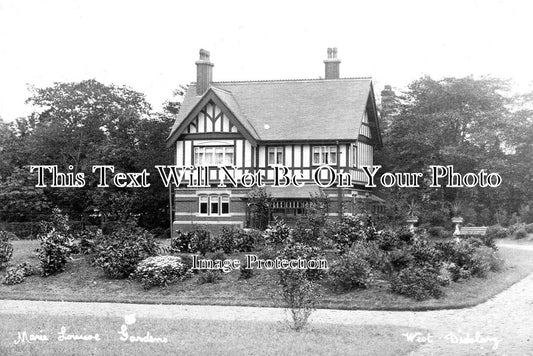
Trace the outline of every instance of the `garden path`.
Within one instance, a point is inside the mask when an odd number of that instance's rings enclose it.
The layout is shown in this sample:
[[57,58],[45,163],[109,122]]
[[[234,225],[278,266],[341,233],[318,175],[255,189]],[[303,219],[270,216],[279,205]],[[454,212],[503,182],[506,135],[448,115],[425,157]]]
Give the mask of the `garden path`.
[[[533,274],[488,301],[471,308],[420,312],[398,311],[369,311],[317,310],[311,317],[311,323],[323,323],[357,325],[390,325],[417,328],[423,336],[431,335],[412,355],[533,355]],[[56,302],[12,300],[1,300],[0,305],[0,314],[28,314],[119,317],[134,313],[139,318],[178,319],[281,321],[285,319],[285,313],[282,309],[226,306],[162,305],[150,305],[114,303]],[[533,250],[533,246],[502,244],[502,246],[519,249]]]

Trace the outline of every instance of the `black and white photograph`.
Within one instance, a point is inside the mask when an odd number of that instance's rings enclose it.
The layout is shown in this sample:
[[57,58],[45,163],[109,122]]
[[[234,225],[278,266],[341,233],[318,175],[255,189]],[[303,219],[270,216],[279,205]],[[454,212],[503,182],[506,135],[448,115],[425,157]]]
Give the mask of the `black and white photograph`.
[[0,355],[374,355],[378,356],[533,355],[533,21],[533,3],[525,0],[287,1],[0,0]]

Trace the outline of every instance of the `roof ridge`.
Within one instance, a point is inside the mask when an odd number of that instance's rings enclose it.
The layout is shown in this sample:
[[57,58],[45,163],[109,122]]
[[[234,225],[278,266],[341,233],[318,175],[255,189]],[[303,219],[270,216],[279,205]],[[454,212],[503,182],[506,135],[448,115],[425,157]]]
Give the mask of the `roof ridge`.
[[[332,79],[315,78],[303,79],[283,79],[261,80],[252,80],[230,81],[216,81],[210,82],[213,84],[234,84],[240,83],[238,84],[255,83],[268,83],[301,82],[320,82],[333,81],[356,80],[370,80],[372,79],[371,75],[366,77],[351,77]],[[191,82],[191,85],[195,85],[197,82]]]

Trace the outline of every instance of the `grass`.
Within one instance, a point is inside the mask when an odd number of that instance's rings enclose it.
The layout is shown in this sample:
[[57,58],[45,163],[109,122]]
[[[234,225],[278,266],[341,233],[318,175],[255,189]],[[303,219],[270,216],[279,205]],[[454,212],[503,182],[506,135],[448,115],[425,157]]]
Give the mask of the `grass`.
[[[191,320],[186,319],[174,320],[142,319],[127,327],[129,335],[145,337],[148,331],[152,337],[167,338],[168,343],[146,343],[122,341],[118,332],[124,322],[122,318],[94,317],[52,316],[48,317],[21,315],[0,315],[0,355],[87,355],[91,354],[122,355],[245,355],[353,355],[355,350],[359,355],[404,355],[416,349],[418,343],[410,343],[401,334],[416,331],[410,328],[377,326],[352,326],[319,324],[313,325],[299,332],[295,332],[282,323]],[[58,341],[58,333],[63,325],[66,329],[66,334],[89,335],[99,334],[100,341]],[[49,340],[15,344],[19,332],[23,333],[47,335]]]
[[[9,299],[84,301],[180,304],[236,305],[251,306],[278,306],[272,296],[272,292],[277,289],[277,276],[274,270],[253,271],[257,274],[249,280],[240,280],[238,270],[225,274],[219,283],[198,285],[196,281],[197,277],[170,285],[166,288],[153,288],[146,292],[139,283],[129,280],[112,280],[105,278],[101,270],[90,266],[85,256],[75,256],[75,260],[68,263],[66,271],[60,274],[46,278],[36,275],[28,277],[24,283],[12,286],[0,284],[0,298]],[[381,310],[423,310],[461,308],[475,305],[487,300],[533,272],[533,251],[511,249],[501,247],[500,252],[507,264],[501,273],[490,273],[486,279],[475,278],[452,284],[445,289],[446,297],[419,302],[390,292],[386,281],[377,280],[371,288],[340,294],[336,294],[325,290],[325,296],[318,307],[323,308]],[[38,241],[15,241],[13,263],[28,262],[37,267],[39,262],[34,252],[38,245]]]

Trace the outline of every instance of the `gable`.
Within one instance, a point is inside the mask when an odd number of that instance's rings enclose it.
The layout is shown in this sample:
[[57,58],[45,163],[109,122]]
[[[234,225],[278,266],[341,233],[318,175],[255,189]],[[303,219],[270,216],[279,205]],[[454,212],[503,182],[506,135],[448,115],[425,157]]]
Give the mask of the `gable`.
[[[236,105],[231,95],[215,88],[211,88],[201,97],[191,97],[190,87],[186,96],[167,142],[167,147],[169,147],[183,134],[188,134],[231,133],[239,133],[243,136],[254,146],[256,145],[256,139],[257,135],[247,120],[242,118],[242,115],[237,114],[232,111],[239,111],[238,105]],[[237,115],[241,118],[238,120]]]
[[230,119],[213,101],[209,101],[191,121],[184,131],[185,134],[206,133],[210,133],[214,132],[219,133],[237,133],[239,132],[237,128]]

